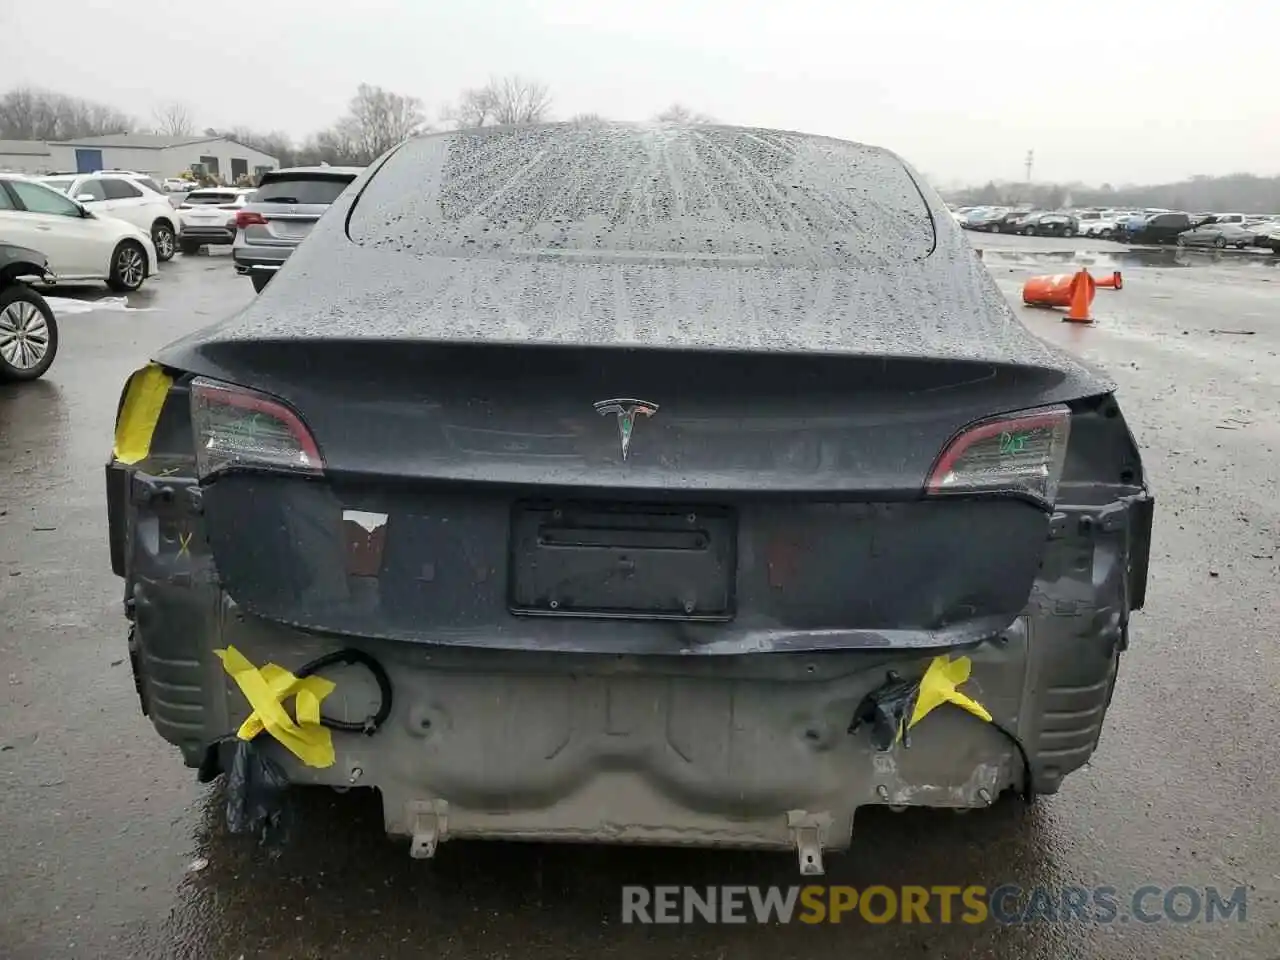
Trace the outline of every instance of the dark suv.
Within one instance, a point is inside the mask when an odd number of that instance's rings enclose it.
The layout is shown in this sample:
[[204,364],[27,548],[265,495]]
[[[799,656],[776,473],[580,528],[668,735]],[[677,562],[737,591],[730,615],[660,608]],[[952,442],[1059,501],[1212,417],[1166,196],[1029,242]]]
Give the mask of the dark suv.
[[1131,243],[1148,244],[1175,244],[1179,234],[1192,228],[1195,224],[1191,217],[1185,213],[1160,213],[1152,215],[1141,221],[1130,220],[1125,226],[1124,234],[1119,238]]

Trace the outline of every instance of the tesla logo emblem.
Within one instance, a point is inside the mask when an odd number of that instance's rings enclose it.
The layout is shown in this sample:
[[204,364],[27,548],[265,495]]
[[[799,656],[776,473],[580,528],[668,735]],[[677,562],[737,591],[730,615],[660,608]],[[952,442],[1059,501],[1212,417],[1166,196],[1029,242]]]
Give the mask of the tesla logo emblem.
[[629,452],[629,447],[637,416],[650,417],[658,411],[659,405],[635,399],[618,398],[596,402],[593,407],[601,416],[616,414],[621,445],[622,459],[627,460]]

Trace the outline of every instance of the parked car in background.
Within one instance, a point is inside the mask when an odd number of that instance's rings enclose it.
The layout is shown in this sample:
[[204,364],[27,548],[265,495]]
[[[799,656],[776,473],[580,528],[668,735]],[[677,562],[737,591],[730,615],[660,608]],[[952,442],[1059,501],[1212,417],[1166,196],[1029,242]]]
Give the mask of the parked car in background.
[[149,233],[125,220],[100,214],[36,180],[19,174],[0,174],[0,237],[11,243],[38,250],[46,256],[48,269],[59,281],[104,281],[114,290],[125,292],[136,290],[157,270],[157,254]]
[[993,225],[993,232],[1011,234],[1020,232],[1021,225],[1027,217],[1033,215],[1033,211],[1023,210],[1005,212]]
[[0,380],[33,380],[43,375],[53,362],[58,346],[58,329],[53,312],[43,297],[28,285],[28,281],[46,281],[50,279],[46,256],[35,250],[0,241]]
[[364,168],[320,166],[283,169],[265,173],[252,197],[236,214],[237,233],[233,245],[233,256],[237,272],[250,277],[256,291],[261,291],[294,250],[307,236],[316,222]]
[[42,183],[59,191],[88,206],[96,212],[126,221],[149,233],[161,263],[171,259],[177,248],[178,218],[161,185],[148,176],[129,171],[103,172],[73,176],[52,176],[40,178]]
[[[388,830],[424,859],[451,837],[787,849],[803,874],[822,874],[824,851],[847,849],[860,806],[985,809],[1004,793],[1051,794],[1098,749],[1133,610],[1144,606],[1153,506],[1139,452],[1111,383],[1027,330],[935,196],[894,153],[859,144],[766,129],[530,124],[439,133],[408,141],[333,205],[263,295],[227,319],[169,345],[125,384],[118,423],[130,426],[105,470],[110,562],[129,601],[117,650],[129,656],[144,714],[205,782],[232,768],[268,788],[249,796],[229,777],[224,809],[275,801],[277,784],[376,788]],[[300,680],[320,720],[281,730],[254,710],[279,708],[267,664]],[[716,175],[680,182],[707,157],[716,157]],[[310,190],[283,181],[277,192],[300,203]]]
[[1105,239],[1114,239],[1122,221],[1131,216],[1141,216],[1130,211],[1115,211],[1111,212],[1105,212],[1096,220],[1081,221],[1080,226],[1080,236],[1099,237]]
[[234,188],[197,188],[186,194],[177,210],[180,221],[179,247],[184,255],[196,255],[204,245],[232,245],[236,237],[236,213],[243,207],[248,196],[254,192],[250,189]]
[[1029,236],[1047,236],[1074,237],[1078,231],[1078,222],[1073,215],[1059,212],[1033,214],[1020,221],[1017,226],[1019,233]]
[[1280,253],[1280,219],[1257,224],[1250,228],[1254,238],[1252,243],[1256,246],[1270,249],[1274,252]]
[[194,181],[183,178],[167,178],[162,181],[161,185],[165,192],[186,192],[191,190],[197,186]]
[[1220,249],[1228,247],[1243,249],[1254,244],[1256,234],[1254,230],[1247,228],[1240,223],[1229,222],[1225,223],[1213,222],[1198,225],[1177,235],[1176,242],[1178,246],[1212,246]]
[[1123,234],[1120,238],[1130,243],[1141,244],[1171,244],[1176,243],[1178,235],[1192,228],[1195,224],[1188,213],[1158,213],[1136,221],[1132,219],[1126,222]]
[[970,212],[962,226],[966,229],[988,232],[997,232],[999,223],[1008,212],[1008,208],[1000,207],[993,208],[980,208]]

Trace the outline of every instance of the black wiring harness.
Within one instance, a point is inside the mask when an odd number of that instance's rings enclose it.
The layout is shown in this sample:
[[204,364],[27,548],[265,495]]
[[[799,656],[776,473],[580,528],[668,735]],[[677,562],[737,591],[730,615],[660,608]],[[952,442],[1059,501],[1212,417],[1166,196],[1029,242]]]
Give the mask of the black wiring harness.
[[337,731],[361,733],[371,736],[384,724],[391,712],[393,701],[393,693],[389,676],[379,662],[366,652],[353,648],[346,648],[317,658],[304,664],[293,673],[300,680],[336,664],[362,665],[372,674],[379,689],[380,701],[378,711],[361,721],[340,721],[321,715],[320,722],[323,726]]

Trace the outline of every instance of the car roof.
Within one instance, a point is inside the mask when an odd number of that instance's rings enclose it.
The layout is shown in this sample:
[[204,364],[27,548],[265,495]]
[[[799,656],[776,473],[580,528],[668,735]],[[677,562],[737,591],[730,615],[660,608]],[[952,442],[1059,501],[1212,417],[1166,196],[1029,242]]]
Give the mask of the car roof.
[[[1068,375],[1043,381],[1097,394],[1110,388],[1065,351],[1038,338],[1022,324],[949,217],[940,228],[941,203],[899,156],[880,148],[796,132],[712,125],[606,123],[511,126],[450,131],[412,139],[369,175],[367,191],[344,190],[272,284],[276,292],[217,324],[169,345],[156,359],[188,372],[208,374],[222,345],[238,341],[381,341],[525,348],[689,350],[726,356],[744,352],[966,360],[1050,369]],[[488,226],[493,240],[472,253],[471,233]],[[396,310],[385,309],[389,277],[396,291]]]
[[45,174],[39,175],[38,179],[50,179],[54,178],[89,179],[101,177],[107,177],[145,179],[152,179],[151,175],[137,172],[104,170],[87,173],[79,173]]
[[304,166],[285,168],[264,173],[262,179],[274,179],[284,175],[295,174],[331,174],[341,176],[356,176],[364,171],[365,167],[349,166],[319,166]]

